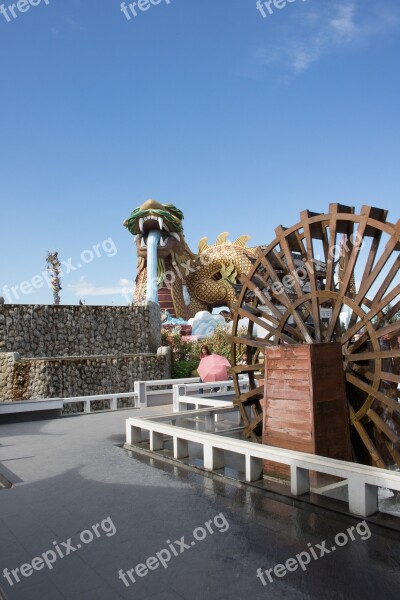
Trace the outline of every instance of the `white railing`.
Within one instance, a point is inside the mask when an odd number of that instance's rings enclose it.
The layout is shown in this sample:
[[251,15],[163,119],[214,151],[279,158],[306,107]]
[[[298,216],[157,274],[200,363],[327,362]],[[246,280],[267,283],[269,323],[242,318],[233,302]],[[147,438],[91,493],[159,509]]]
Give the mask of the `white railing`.
[[[134,391],[130,392],[102,394],[97,395],[29,400],[9,402],[0,402],[0,414],[6,414],[42,410],[61,409],[66,405],[70,404],[83,403],[84,413],[88,414],[92,412],[92,403],[99,401],[110,401],[110,410],[118,410],[118,399],[133,398],[133,408],[143,408],[160,405],[173,404],[174,388],[179,387],[181,396],[185,396],[187,390],[196,391],[200,389],[211,390],[207,393],[213,397],[234,395],[234,391],[227,391],[228,387],[233,386],[233,380],[208,383],[200,383],[200,377],[186,378],[162,380],[138,381],[134,382]],[[242,378],[242,385],[246,386],[247,378]],[[220,388],[219,392],[211,392],[214,387]],[[151,389],[154,387],[162,388],[157,390]]]
[[[230,395],[234,396],[233,384],[233,380],[227,380],[216,382],[201,383],[198,376],[193,378],[189,378],[149,381],[136,381],[134,385],[134,390],[138,395],[140,408],[164,404],[170,404],[172,401],[172,388],[177,385],[181,385],[182,395],[185,395],[186,391],[191,391],[195,392],[201,390],[210,390],[206,392],[214,397]],[[240,376],[239,378],[243,386],[248,385],[248,376]],[[168,388],[164,389],[152,390],[154,386]],[[220,388],[218,392],[211,391],[216,387]],[[228,390],[229,387],[233,387],[231,391]]]
[[43,399],[19,401],[5,402],[0,402],[0,415],[5,414],[10,414],[49,410],[62,410],[63,406],[63,399],[55,398]]
[[[190,384],[183,383],[173,386],[173,408],[174,412],[179,412],[185,410],[188,405],[193,406],[197,409],[203,407],[232,406],[232,403],[225,400],[218,400],[219,395],[225,398],[228,396],[235,397],[235,393],[232,380],[225,380],[223,381],[207,383],[201,382]],[[242,392],[248,389],[248,376],[239,376],[239,386]],[[188,392],[199,393],[196,396],[188,395]],[[218,387],[218,391],[213,391]],[[202,395],[206,392],[206,396]],[[211,398],[207,397],[211,395]]]
[[[310,492],[309,470],[331,475],[347,480],[349,509],[351,513],[365,517],[378,511],[378,488],[382,487],[400,491],[400,474],[392,471],[324,457],[269,446],[195,430],[174,426],[178,415],[174,413],[160,418],[139,417],[126,419],[126,442],[128,446],[142,442],[142,432],[148,432],[150,437],[150,449],[154,451],[163,449],[164,436],[172,437],[174,458],[178,459],[189,457],[189,441],[202,445],[204,468],[210,470],[223,468],[225,463],[224,451],[242,455],[245,459],[245,478],[247,482],[258,480],[262,475],[263,461],[267,460],[290,466],[290,482],[292,495],[297,496]],[[206,416],[208,421],[227,408],[212,408],[184,412],[181,416],[190,417]]]
[[[134,384],[134,391],[138,397],[138,408],[144,408],[150,405],[167,404],[172,403],[172,386],[176,384],[185,383],[198,383],[200,379],[199,377],[192,377],[188,378],[147,381],[136,381]],[[155,386],[168,389],[151,390],[151,388]]]
[[136,392],[125,392],[127,393],[107,394],[97,395],[77,397],[68,397],[62,399],[63,405],[77,403],[83,403],[84,407],[84,413],[87,414],[92,412],[91,407],[92,402],[99,401],[110,401],[110,410],[118,410],[118,399],[129,398],[134,398],[134,408],[138,408],[138,398]]

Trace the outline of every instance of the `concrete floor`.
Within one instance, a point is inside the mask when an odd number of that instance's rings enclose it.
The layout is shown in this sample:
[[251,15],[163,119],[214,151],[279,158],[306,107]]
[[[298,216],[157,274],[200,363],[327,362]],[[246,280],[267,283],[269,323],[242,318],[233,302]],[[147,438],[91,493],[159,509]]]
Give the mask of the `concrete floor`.
[[[386,600],[398,599],[400,591],[400,535],[370,524],[371,537],[363,540],[365,529],[353,530],[354,540],[321,557],[318,545],[327,539],[327,548],[332,548],[335,536],[358,524],[360,520],[307,506],[299,508],[271,499],[257,489],[207,477],[188,469],[122,450],[126,418],[134,414],[158,414],[171,410],[169,406],[142,411],[132,410],[42,421],[0,425],[0,472],[16,485],[11,489],[0,489],[0,584],[8,600],[113,600],[118,598],[141,600],[226,600],[252,598],[375,600],[378,595]],[[4,568],[12,570],[55,548],[54,541],[65,553],[68,538],[74,547],[79,543],[81,533],[97,523],[99,536],[63,558],[58,557],[51,570],[45,566],[26,577],[17,572],[22,581],[11,586],[3,575]],[[178,556],[172,554],[166,570],[161,565],[126,587],[118,575],[120,568],[125,572],[172,544]],[[311,558],[309,565],[280,577],[271,572],[272,581],[264,587],[256,575],[257,567],[268,570],[309,549],[311,545],[318,559]],[[182,536],[189,547],[182,553],[176,543]],[[193,540],[205,534],[195,529],[202,526],[206,534],[204,540]],[[203,526],[207,522],[213,529],[213,535]]]

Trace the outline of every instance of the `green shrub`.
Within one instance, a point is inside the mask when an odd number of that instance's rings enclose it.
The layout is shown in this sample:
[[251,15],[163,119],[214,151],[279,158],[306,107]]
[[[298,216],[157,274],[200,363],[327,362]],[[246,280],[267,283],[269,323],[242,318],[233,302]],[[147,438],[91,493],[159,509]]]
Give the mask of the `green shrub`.
[[192,372],[197,369],[199,362],[198,358],[197,360],[179,361],[174,361],[172,368],[172,378],[176,379],[183,378],[188,378],[192,376]]

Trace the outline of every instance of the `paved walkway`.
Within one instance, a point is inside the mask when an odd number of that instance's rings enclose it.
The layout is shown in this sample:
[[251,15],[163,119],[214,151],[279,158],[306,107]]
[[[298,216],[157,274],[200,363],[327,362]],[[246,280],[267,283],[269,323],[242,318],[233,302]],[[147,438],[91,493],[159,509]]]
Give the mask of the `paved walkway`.
[[[179,467],[136,455],[132,457],[120,446],[124,443],[125,418],[134,414],[166,412],[166,407],[139,412],[133,410],[43,421],[0,425],[0,471],[17,485],[12,489],[0,490],[0,584],[9,600],[115,600],[119,599],[152,600],[241,600],[248,597],[253,600],[274,599],[356,600],[398,599],[400,590],[400,552],[399,535],[371,526],[371,534],[354,518],[296,508],[273,500],[250,488],[219,481]],[[308,550],[310,563],[301,569],[298,562],[287,560]],[[358,525],[352,532],[354,539],[341,547],[344,537],[336,535]],[[263,577],[266,585],[256,576],[257,568],[269,570],[286,563]],[[322,555],[325,539],[329,550],[337,540],[336,551]],[[3,575],[4,568],[9,569],[12,587]],[[133,583],[127,572],[146,560],[132,574]],[[299,560],[308,561],[304,553]]]

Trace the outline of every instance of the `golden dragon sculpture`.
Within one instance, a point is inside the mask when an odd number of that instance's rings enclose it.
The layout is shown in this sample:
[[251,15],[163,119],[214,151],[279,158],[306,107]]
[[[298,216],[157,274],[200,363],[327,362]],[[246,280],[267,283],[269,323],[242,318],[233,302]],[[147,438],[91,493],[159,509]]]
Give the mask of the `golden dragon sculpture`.
[[246,246],[250,237],[245,234],[233,242],[228,241],[228,232],[220,233],[214,245],[209,245],[206,236],[200,240],[197,254],[191,251],[185,240],[182,223],[184,216],[182,212],[172,204],[161,204],[154,200],[148,200],[133,211],[124,224],[136,239],[138,261],[134,299],[139,302],[145,298],[147,277],[147,240],[149,232],[155,229],[160,230],[160,238],[157,250],[157,274],[158,300],[162,310],[167,310],[174,317],[181,317],[186,320],[195,316],[197,312],[225,306],[232,310],[236,301],[235,286],[239,285],[240,276],[249,272],[256,255],[255,250]]

